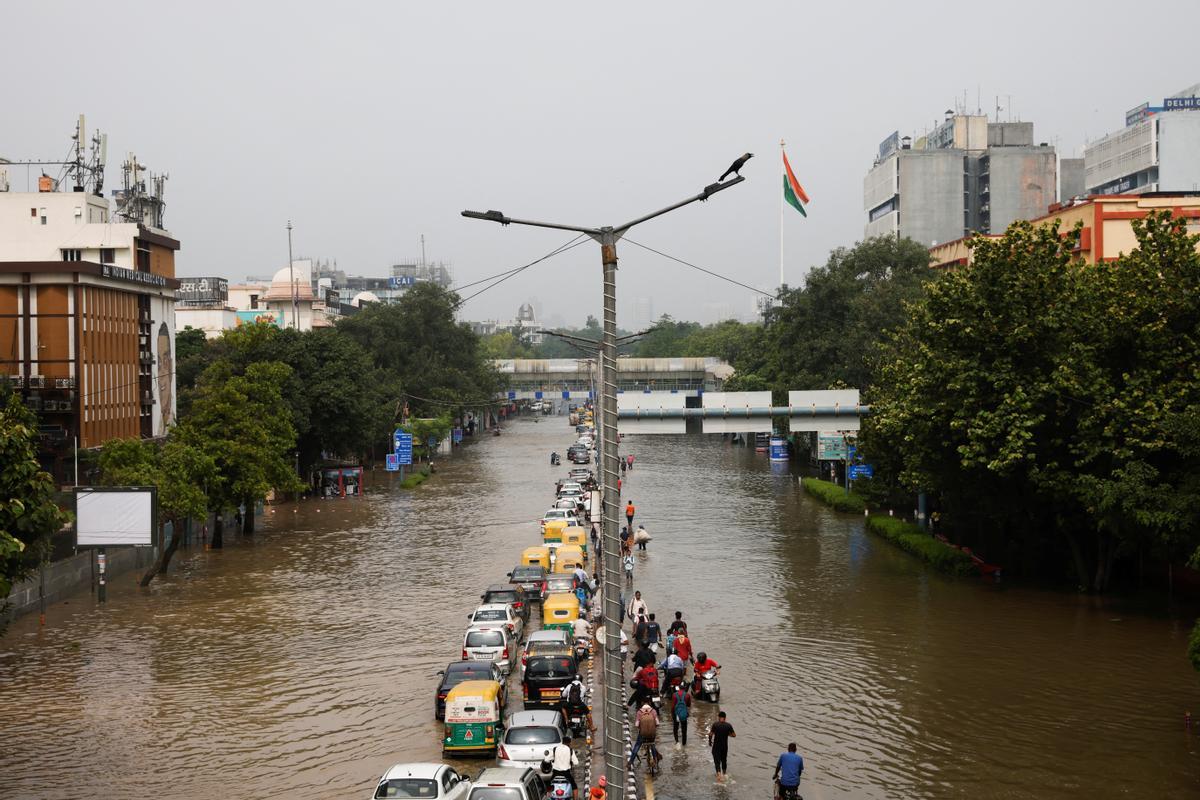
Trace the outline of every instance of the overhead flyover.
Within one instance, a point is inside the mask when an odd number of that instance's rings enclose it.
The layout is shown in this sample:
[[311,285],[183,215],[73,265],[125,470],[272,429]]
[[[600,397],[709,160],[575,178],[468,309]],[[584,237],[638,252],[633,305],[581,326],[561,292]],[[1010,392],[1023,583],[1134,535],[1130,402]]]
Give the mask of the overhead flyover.
[[[663,358],[617,357],[617,388],[619,394],[672,395],[680,397],[700,397],[705,393],[719,391],[735,370],[721,359],[710,357]],[[506,398],[512,400],[586,400],[594,396],[599,379],[597,360],[580,357],[576,359],[511,359],[494,361],[496,368],[510,380]]]
[[[689,419],[700,419],[704,433],[746,433],[771,432],[774,419],[787,418],[790,431],[858,431],[861,417],[870,412],[869,406],[861,405],[858,389],[802,391],[789,391],[787,405],[773,406],[771,392],[723,392],[724,383],[735,373],[731,365],[715,357],[661,358],[618,357],[618,420],[622,433],[684,433]],[[509,377],[508,400],[584,401],[593,398],[598,377],[596,359],[511,359],[494,361],[498,370]]]

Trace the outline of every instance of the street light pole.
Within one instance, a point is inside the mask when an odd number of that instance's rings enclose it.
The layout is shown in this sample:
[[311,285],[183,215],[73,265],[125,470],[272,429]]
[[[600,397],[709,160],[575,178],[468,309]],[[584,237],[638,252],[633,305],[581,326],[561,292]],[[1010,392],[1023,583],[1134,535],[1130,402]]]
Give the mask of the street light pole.
[[625,705],[620,698],[623,685],[623,658],[621,654],[621,581],[620,560],[617,443],[616,298],[617,242],[634,226],[694,202],[707,200],[711,195],[740,183],[745,179],[739,175],[729,181],[709,184],[700,193],[616,227],[586,227],[511,218],[498,211],[462,211],[464,217],[497,222],[505,226],[515,224],[572,231],[587,235],[600,244],[603,270],[603,333],[600,345],[600,406],[603,560],[602,580],[604,599],[603,673],[605,678],[604,697],[604,774],[607,780],[608,798],[622,800],[626,789],[626,748],[623,736]]

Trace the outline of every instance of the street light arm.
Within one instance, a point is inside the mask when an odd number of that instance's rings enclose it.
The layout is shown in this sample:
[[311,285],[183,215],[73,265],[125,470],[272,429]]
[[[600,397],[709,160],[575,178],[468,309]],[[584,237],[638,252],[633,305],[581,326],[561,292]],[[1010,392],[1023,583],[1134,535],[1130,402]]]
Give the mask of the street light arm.
[[636,225],[694,202],[706,200],[715,193],[731,187],[745,180],[743,176],[738,176],[733,179],[722,183],[718,182],[706,186],[702,192],[679,202],[626,223],[613,229],[614,233],[619,237]]
[[461,215],[468,218],[497,222],[505,226],[513,224],[564,230],[591,235],[600,235],[600,229],[554,223],[512,218],[505,216],[502,212],[494,210],[483,212],[464,210]]

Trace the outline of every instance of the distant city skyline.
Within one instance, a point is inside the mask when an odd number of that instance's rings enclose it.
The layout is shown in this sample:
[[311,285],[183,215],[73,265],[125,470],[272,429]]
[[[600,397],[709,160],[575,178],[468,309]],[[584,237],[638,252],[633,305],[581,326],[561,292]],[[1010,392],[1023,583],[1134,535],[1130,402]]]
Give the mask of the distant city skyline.
[[[128,151],[157,173],[168,173],[165,225],[180,241],[178,275],[243,279],[287,266],[287,220],[293,221],[293,252],[334,259],[347,274],[384,277],[392,264],[421,255],[453,264],[453,284],[460,287],[522,266],[573,240],[566,232],[489,225],[461,218],[462,209],[498,209],[515,216],[593,225],[620,223],[701,190],[744,151],[756,154],[743,169],[744,185],[640,227],[618,246],[618,313],[632,315],[631,298],[652,298],[654,315],[710,322],[704,315],[753,306],[754,293],[637,247],[635,241],[770,293],[780,280],[781,221],[785,281],[794,287],[836,247],[853,245],[863,234],[863,177],[889,132],[936,128],[944,110],[960,107],[1037,123],[1037,140],[1051,142],[1062,157],[1081,156],[1084,144],[1122,128],[1126,112],[1197,82],[1193,35],[1200,11],[1195,3],[1168,4],[1156,18],[1154,61],[1083,80],[1088,64],[1071,57],[1110,40],[1130,6],[1110,0],[1086,8],[1029,2],[1009,3],[1002,13],[908,14],[927,46],[897,47],[894,4],[776,5],[751,11],[730,36],[730,8],[719,4],[619,6],[629,12],[596,15],[591,8],[538,1],[514,7],[406,3],[364,8],[244,5],[234,26],[225,12],[160,5],[153,7],[155,29],[187,34],[130,38],[130,15],[99,5],[63,13],[53,4],[17,4],[6,11],[9,39],[1,57],[13,75],[34,64],[37,79],[8,81],[0,157],[18,160],[62,158],[79,112],[110,137],[108,188],[119,186],[119,163]],[[543,313],[577,326],[600,309],[599,247],[588,241],[493,286],[473,285],[462,313],[465,319],[509,318],[527,296],[543,297]],[[98,43],[106,80],[81,80],[77,61],[48,57],[44,39],[30,32],[49,30],[61,41]],[[811,198],[806,217],[781,215],[781,138],[797,177]],[[1036,29],[1056,33],[1053,49],[1013,49]],[[148,111],[128,98],[132,87],[144,98],[170,98]],[[579,58],[617,45],[619,59]],[[25,169],[10,171],[14,191],[24,189]],[[620,99],[602,113],[597,99],[616,92]],[[810,65],[827,66],[814,81]]]

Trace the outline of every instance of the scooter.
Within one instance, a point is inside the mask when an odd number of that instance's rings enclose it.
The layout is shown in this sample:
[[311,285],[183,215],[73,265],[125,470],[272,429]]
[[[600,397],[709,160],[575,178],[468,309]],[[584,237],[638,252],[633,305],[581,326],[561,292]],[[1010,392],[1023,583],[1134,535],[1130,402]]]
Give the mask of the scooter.
[[590,648],[590,640],[586,637],[576,637],[574,644],[574,653],[577,664],[581,664],[588,656]]
[[570,800],[572,793],[571,784],[563,775],[552,776],[552,769],[550,759],[544,759],[540,766],[539,775],[547,789],[546,797],[555,800]]
[[693,697],[698,698],[703,698],[709,702],[716,703],[719,701],[720,691],[720,686],[716,670],[710,670],[693,679],[692,692]]

